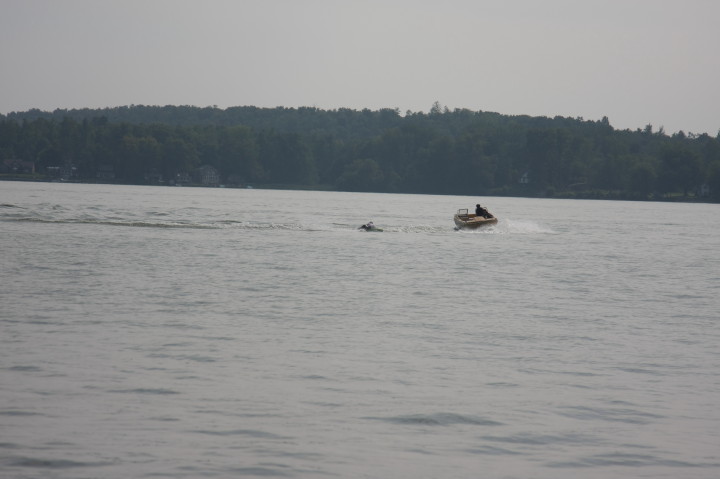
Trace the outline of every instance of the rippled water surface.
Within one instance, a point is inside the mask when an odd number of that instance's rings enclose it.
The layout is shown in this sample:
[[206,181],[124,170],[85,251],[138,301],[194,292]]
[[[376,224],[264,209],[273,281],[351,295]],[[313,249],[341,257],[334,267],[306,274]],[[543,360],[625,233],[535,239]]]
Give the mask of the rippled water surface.
[[[286,477],[449,478],[715,478],[720,476],[720,207],[716,205],[584,201],[0,182],[0,478]],[[500,218],[498,225],[474,232],[454,231],[452,213],[480,201]],[[356,227],[372,219],[383,233],[359,232]]]

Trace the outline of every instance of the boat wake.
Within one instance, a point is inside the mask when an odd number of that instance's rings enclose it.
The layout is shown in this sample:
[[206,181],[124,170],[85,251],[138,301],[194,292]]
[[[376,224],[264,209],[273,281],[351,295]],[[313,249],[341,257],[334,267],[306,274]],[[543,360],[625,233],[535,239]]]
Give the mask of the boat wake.
[[[216,215],[195,211],[191,208],[172,211],[158,211],[154,210],[136,211],[114,209],[110,210],[94,207],[87,207],[79,209],[67,208],[60,205],[44,203],[35,208],[29,208],[5,203],[0,205],[0,221],[56,224],[108,226],[132,228],[185,229],[267,231],[357,232],[359,224],[313,222],[311,218],[309,222],[300,221],[289,222],[258,221],[254,218],[228,219],[227,215]],[[446,234],[457,231],[464,234],[555,234],[553,230],[534,221],[524,220],[501,219],[497,224],[489,225],[474,229],[457,229],[451,224],[392,224],[392,222],[378,224],[385,234]]]
[[21,217],[12,219],[4,218],[5,221],[10,221],[47,224],[69,224],[92,225],[130,227],[151,228],[179,228],[202,229],[220,229],[220,226],[208,224],[204,224],[181,222],[174,222],[170,221],[166,222],[123,220],[100,219],[80,218],[51,219],[46,218]]
[[[53,224],[66,224],[108,226],[138,228],[179,229],[194,229],[225,230],[229,229],[246,230],[330,231],[358,231],[357,225],[351,224],[309,224],[285,222],[281,223],[234,220],[210,220],[201,222],[194,220],[145,218],[139,219],[115,217],[109,218],[100,218],[84,215],[77,217],[54,218],[45,216],[6,215],[0,219],[6,221]],[[383,233],[426,234],[445,234],[449,232],[456,232],[464,234],[555,234],[552,229],[532,221],[501,220],[499,223],[475,229],[459,229],[450,226],[418,225],[382,225]]]
[[507,230],[508,233],[519,234],[556,234],[556,232],[549,227],[530,220],[509,220],[502,222],[503,227]]
[[482,227],[475,229],[457,229],[458,232],[470,234],[556,234],[556,232],[550,228],[534,221],[526,220],[501,219],[497,224]]

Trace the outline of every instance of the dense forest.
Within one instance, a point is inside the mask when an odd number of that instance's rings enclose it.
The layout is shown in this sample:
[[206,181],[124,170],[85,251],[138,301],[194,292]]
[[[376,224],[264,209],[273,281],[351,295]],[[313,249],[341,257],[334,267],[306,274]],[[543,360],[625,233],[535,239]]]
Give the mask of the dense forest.
[[369,110],[298,108],[131,106],[119,108],[17,112],[0,116],[0,178],[144,184],[195,184],[322,189],[353,191],[472,195],[544,196],[549,197],[720,201],[720,135],[668,134],[649,125],[635,131],[614,129],[607,118],[595,122],[581,118],[513,116],[464,109],[448,110],[436,102],[428,112],[401,112],[396,109]]

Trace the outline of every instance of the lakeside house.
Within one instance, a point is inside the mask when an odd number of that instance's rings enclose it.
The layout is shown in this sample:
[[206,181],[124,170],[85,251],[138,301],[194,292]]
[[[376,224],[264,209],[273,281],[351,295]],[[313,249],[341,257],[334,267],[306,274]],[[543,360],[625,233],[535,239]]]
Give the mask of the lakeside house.
[[218,186],[220,183],[220,177],[219,173],[217,169],[209,165],[204,165],[194,170],[194,176],[197,182],[205,186]]
[[5,173],[30,174],[35,174],[35,163],[32,161],[26,161],[18,159],[4,159],[2,165],[2,172]]
[[115,174],[114,168],[112,165],[104,164],[100,164],[97,168],[96,175],[98,180],[105,181],[111,181],[115,180],[116,175]]

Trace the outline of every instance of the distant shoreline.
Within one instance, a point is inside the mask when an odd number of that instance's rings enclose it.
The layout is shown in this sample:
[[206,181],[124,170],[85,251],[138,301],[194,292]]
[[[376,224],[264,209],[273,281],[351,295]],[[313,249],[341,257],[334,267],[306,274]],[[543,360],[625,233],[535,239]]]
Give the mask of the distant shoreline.
[[[141,184],[95,181],[67,180],[59,180],[48,178],[9,177],[0,175],[0,181],[44,183],[79,184],[121,186],[145,186],[179,188],[248,189],[271,190],[306,191],[323,191],[357,193],[397,194],[451,196],[446,194],[414,192],[348,191],[319,186],[269,184],[239,185],[220,185],[214,186],[198,184],[169,185],[165,184]],[[704,204],[718,204],[708,198],[701,198],[694,196],[675,195],[656,198],[629,198],[610,192],[599,192],[595,194],[586,194],[578,193],[570,194],[556,193],[551,196],[545,195],[500,194],[494,193],[480,194],[474,195],[481,197],[503,197],[518,198],[590,200],[649,202],[689,203]],[[465,194],[459,194],[456,196],[474,196]]]
[[0,119],[0,174],[13,179],[59,179],[92,183],[245,187],[422,194],[647,201],[720,202],[720,137],[679,133],[670,135],[649,125],[636,131],[614,129],[607,117],[594,121],[581,118],[514,116],[490,112],[444,109],[437,105],[428,113],[405,113],[388,109],[373,111],[238,107],[223,110],[188,107],[131,107],[93,110],[17,113]]

